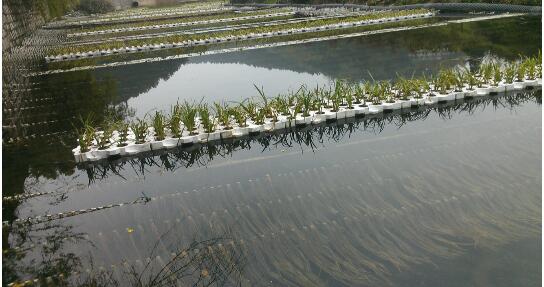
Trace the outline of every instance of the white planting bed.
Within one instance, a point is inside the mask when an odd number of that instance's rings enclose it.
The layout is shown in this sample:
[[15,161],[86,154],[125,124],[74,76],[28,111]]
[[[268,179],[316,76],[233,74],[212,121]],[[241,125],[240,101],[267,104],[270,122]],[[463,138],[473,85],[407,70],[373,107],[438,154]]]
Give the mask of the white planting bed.
[[81,59],[105,56],[111,55],[117,53],[132,53],[136,52],[147,51],[153,48],[153,50],[162,50],[181,47],[190,47],[209,44],[248,39],[257,39],[314,32],[329,30],[333,30],[350,28],[385,23],[397,22],[402,21],[420,18],[426,18],[434,16],[434,12],[403,16],[391,17],[373,20],[368,20],[353,22],[346,22],[334,24],[306,28],[282,30],[273,32],[253,33],[243,36],[230,36],[219,38],[212,38],[197,40],[190,40],[181,42],[171,43],[170,48],[163,44],[146,44],[139,46],[125,47],[111,50],[111,49],[74,53],[45,57],[46,62],[56,62],[77,59]]
[[[256,124],[248,120],[245,127],[233,125],[232,129],[225,130],[218,127],[216,131],[209,133],[204,132],[200,126],[197,117],[197,133],[193,134],[183,131],[181,138],[173,138],[166,128],[167,137],[160,141],[155,141],[153,128],[149,128],[145,142],[140,144],[136,144],[134,134],[129,129],[127,145],[121,147],[114,144],[105,150],[100,150],[94,145],[86,152],[81,153],[79,146],[72,150],[76,162],[96,161],[113,156],[133,155],[147,151],[173,148],[184,145],[217,141],[225,139],[241,137],[253,134],[282,130],[301,125],[319,124],[325,121],[337,120],[364,115],[375,115],[394,110],[409,109],[414,106],[434,105],[440,102],[459,100],[468,97],[477,97],[497,93],[524,89],[529,86],[541,88],[542,80],[538,79],[508,84],[503,82],[496,86],[481,87],[470,90],[466,87],[459,91],[451,91],[446,94],[435,93],[432,97],[429,93],[421,98],[412,98],[408,100],[396,100],[392,103],[384,102],[374,104],[369,102],[367,106],[359,105],[353,105],[352,110],[342,106],[336,113],[330,109],[323,109],[322,113],[312,112],[306,118],[299,114],[294,118],[290,119],[286,116],[278,116],[278,121],[274,122],[267,118],[264,124]],[[115,130],[110,142],[116,143],[120,134]]]

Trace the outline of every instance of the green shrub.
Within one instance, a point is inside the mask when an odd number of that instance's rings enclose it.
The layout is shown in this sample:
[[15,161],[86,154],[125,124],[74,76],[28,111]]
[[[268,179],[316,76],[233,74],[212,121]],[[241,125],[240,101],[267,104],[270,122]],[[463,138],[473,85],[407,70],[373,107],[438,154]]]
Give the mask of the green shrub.
[[109,12],[114,10],[113,6],[109,1],[105,0],[81,0],[78,9],[81,11],[92,14],[103,13]]

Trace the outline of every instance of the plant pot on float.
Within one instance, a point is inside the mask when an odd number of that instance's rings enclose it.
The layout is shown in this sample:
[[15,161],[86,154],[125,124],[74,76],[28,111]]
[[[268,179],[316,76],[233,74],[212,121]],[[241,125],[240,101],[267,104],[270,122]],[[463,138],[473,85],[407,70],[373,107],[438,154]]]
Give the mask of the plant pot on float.
[[499,84],[502,88],[501,91],[504,92],[512,91],[516,89],[515,88],[514,82],[510,83],[507,83],[503,81]]
[[317,112],[315,113],[313,118],[312,121],[313,124],[318,124],[326,121],[326,115],[324,111],[320,111],[322,112]]
[[538,85],[538,80],[536,79],[525,79],[525,87],[529,87],[529,86],[533,87]]
[[130,144],[124,147],[124,154],[130,155],[135,154],[142,152],[150,151],[151,149],[150,143],[148,142],[144,142],[146,143],[136,143]]
[[391,111],[396,110],[401,108],[401,103],[397,101],[393,102],[385,102],[381,105],[383,105],[383,111]]
[[186,135],[182,135],[182,136],[180,139],[181,144],[193,144],[198,142],[199,140],[199,134],[195,132],[193,133],[187,133]]
[[284,116],[280,116],[279,115],[278,120],[279,121],[273,122],[274,128],[274,130],[281,130],[286,128],[287,126],[287,118]]
[[120,155],[122,149],[120,148],[122,147],[114,146],[110,146],[110,147],[106,149],[107,154],[108,158],[109,156],[113,156]]
[[167,139],[163,140],[163,144],[164,148],[169,148],[178,147],[176,146],[180,145],[180,139],[178,138],[165,138]]
[[455,100],[455,94],[452,92],[448,92],[445,94],[443,94],[439,92],[439,93],[436,94],[435,97],[437,101],[438,102],[442,102]]
[[85,161],[83,159],[83,155],[80,151],[80,147],[79,146],[75,148],[72,150],[73,156],[74,154],[74,158],[76,162],[77,163]]
[[236,137],[240,137],[245,136],[249,134],[249,129],[246,125],[246,127],[235,127],[233,132],[233,136]]
[[164,144],[162,140],[154,140],[149,143],[150,145],[150,149],[153,150],[158,150],[163,148],[164,146]]
[[218,133],[220,133],[220,137],[221,139],[225,139],[232,138],[233,136],[233,129],[231,128],[226,130],[222,130]]
[[514,81],[514,89],[517,90],[521,90],[525,89],[526,85],[527,84],[523,81]]
[[401,104],[401,109],[410,109],[412,105],[412,102],[409,100],[399,100],[399,101]]
[[355,116],[362,116],[368,113],[369,109],[370,108],[366,105],[362,104],[357,104],[355,105],[354,106]]
[[263,126],[259,124],[249,123],[248,124],[248,130],[249,134],[254,134],[259,133],[263,130]]
[[425,104],[425,100],[427,100],[423,97],[419,98],[412,98],[410,99],[411,105],[412,106],[423,106]]
[[310,115],[304,116],[301,114],[297,114],[296,118],[295,119],[295,125],[299,126],[302,125],[306,125],[311,124],[312,120],[312,117]]
[[432,105],[438,103],[439,100],[435,94],[431,95],[428,95],[425,99],[425,105]]
[[383,104],[381,103],[371,103],[369,106],[369,114],[377,114],[383,112],[384,108]]
[[356,110],[354,106],[350,107],[348,107],[344,108],[345,118],[351,118],[355,117],[356,113]]

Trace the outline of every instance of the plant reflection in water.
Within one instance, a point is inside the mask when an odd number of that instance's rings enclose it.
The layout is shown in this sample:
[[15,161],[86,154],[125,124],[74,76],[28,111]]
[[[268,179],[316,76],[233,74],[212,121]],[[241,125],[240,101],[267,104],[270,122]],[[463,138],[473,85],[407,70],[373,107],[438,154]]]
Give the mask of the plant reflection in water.
[[121,171],[128,167],[141,177],[145,175],[146,167],[157,166],[161,167],[168,171],[173,171],[194,166],[205,166],[217,157],[224,158],[232,155],[235,151],[254,148],[255,143],[259,145],[262,151],[273,148],[278,149],[287,147],[300,146],[302,153],[307,147],[314,151],[320,145],[324,145],[324,140],[338,142],[356,132],[364,131],[376,134],[382,132],[387,125],[394,125],[399,128],[410,122],[426,119],[432,112],[436,112],[441,119],[452,119],[455,114],[464,113],[470,114],[484,110],[490,106],[495,109],[500,107],[507,108],[512,108],[527,102],[534,101],[541,105],[541,90],[528,90],[522,93],[509,93],[505,95],[469,99],[441,104],[431,108],[426,107],[414,108],[406,112],[405,110],[386,114],[377,117],[355,118],[314,126],[296,127],[285,131],[259,134],[255,136],[238,139],[231,139],[216,143],[197,144],[170,150],[155,151],[128,158],[105,160],[95,163],[85,163],[77,166],[86,170],[90,184],[98,180],[114,175],[124,178]]

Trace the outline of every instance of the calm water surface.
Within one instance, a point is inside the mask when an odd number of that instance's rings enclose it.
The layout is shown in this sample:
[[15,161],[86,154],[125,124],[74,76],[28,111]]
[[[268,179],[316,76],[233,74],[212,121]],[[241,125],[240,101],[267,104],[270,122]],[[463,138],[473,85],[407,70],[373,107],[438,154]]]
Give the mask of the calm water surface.
[[[4,228],[4,282],[81,271],[70,277],[81,280],[107,270],[128,285],[131,270],[145,278],[167,281],[169,272],[185,275],[179,284],[220,282],[280,286],[538,286],[541,279],[541,91],[453,104],[379,119],[363,119],[200,148],[186,149],[147,157],[113,161],[109,165],[75,166],[70,153],[74,139],[38,140],[23,148],[4,148],[4,194],[48,193],[15,202],[4,202],[4,218],[23,218],[79,210],[85,213],[35,225]],[[397,74],[430,73],[441,67],[470,63],[489,52],[511,60],[519,54],[533,55],[540,47],[540,31],[540,18],[521,17],[422,30],[228,54],[81,73],[67,73],[36,79],[34,96],[42,99],[54,94],[65,101],[60,105],[49,104],[26,116],[31,121],[71,118],[85,104],[102,116],[105,107],[127,116],[142,116],[154,109],[165,110],[178,100],[235,101],[256,94],[252,84],[262,85],[270,96],[296,88],[302,83],[312,86],[340,78],[355,80],[369,77],[367,70],[377,79],[393,78]],[[70,125],[61,121],[51,131],[69,130]],[[122,203],[96,211],[88,209]]]

